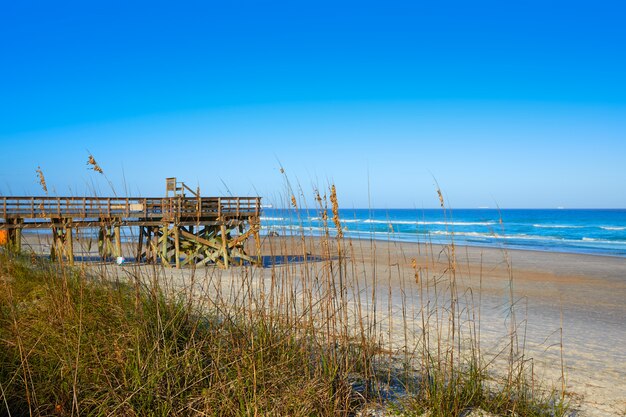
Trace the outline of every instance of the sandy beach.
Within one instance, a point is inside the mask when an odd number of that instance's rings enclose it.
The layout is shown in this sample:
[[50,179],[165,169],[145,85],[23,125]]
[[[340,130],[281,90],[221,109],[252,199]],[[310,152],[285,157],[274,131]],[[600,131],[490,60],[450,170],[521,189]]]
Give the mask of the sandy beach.
[[[481,350],[496,354],[509,338],[511,305],[510,290],[512,284],[519,341],[526,358],[533,358],[534,372],[545,387],[561,388],[561,377],[564,372],[567,394],[581,416],[624,416],[626,410],[626,259],[613,257],[456,246],[455,251],[455,274],[462,305],[473,305],[480,316]],[[373,287],[379,287],[380,309],[397,316],[403,308],[418,309],[420,291],[428,291],[432,296],[432,285],[451,267],[450,248],[433,245],[362,240],[345,240],[343,250],[354,272],[352,286],[357,284],[365,299]],[[302,260],[303,245],[299,238],[264,237],[262,247],[266,268],[254,268],[253,279],[267,283],[274,270],[289,269],[297,274],[307,268],[313,271],[323,267],[320,239],[306,238],[307,261]],[[161,276],[184,286],[194,274],[196,285],[202,286],[202,278],[220,274],[223,282],[235,283],[245,267],[233,267],[227,271],[209,267],[200,270],[159,268]],[[29,235],[25,245],[40,253],[47,253],[49,247],[45,239]],[[155,269],[148,265],[138,266],[129,262],[120,267],[110,262],[106,268],[121,275],[136,268],[148,270]],[[409,314],[410,326],[418,333],[418,316]],[[285,255],[294,256],[289,263],[279,260]],[[416,267],[420,274],[421,286],[415,279]],[[389,319],[389,327],[399,331]],[[83,250],[82,256],[94,255]]]
[[[470,247],[456,246],[456,276],[460,295],[472,288],[474,296],[472,303],[480,305],[481,346],[485,351],[495,353],[507,341],[511,284],[515,303],[516,319],[523,335],[522,343],[526,357],[532,357],[537,375],[546,384],[560,388],[562,371],[561,362],[561,341],[563,346],[563,368],[567,392],[584,416],[620,416],[626,413],[626,301],[626,259],[617,257]],[[417,267],[428,272],[422,276],[438,277],[450,266],[448,251],[441,246],[379,241],[354,240],[348,249],[358,265],[365,265],[366,275],[372,276],[375,269],[382,287],[390,283],[393,291],[391,295],[392,311],[399,312],[401,308],[401,290],[413,293],[412,302],[417,300],[412,259],[416,260]],[[308,249],[314,254],[315,244]]]
[[[566,388],[574,403],[579,402],[581,415],[598,416],[624,415],[626,411],[626,298],[626,258],[542,252],[464,247],[457,247],[458,283],[464,289],[481,289],[481,339],[483,348],[494,350],[506,337],[507,329],[505,323],[508,311],[509,277],[512,283],[518,322],[522,321],[525,328],[525,354],[534,358],[536,372],[547,384],[560,385],[561,369],[560,357],[561,325]],[[419,245],[376,242],[378,262],[382,266],[385,257],[401,265],[406,258],[415,257]],[[433,265],[432,258],[437,257],[442,248],[437,245],[431,249],[432,254],[417,255],[418,265],[428,265],[437,272],[449,264],[443,255]]]

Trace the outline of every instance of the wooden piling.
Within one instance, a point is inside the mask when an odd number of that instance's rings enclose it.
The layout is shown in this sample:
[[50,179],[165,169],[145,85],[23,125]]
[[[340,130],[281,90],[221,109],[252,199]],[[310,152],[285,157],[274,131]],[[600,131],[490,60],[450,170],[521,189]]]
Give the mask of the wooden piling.
[[168,252],[167,243],[168,245],[168,239],[169,229],[167,224],[162,225],[162,233],[161,240],[162,238],[161,247],[161,260],[163,265],[169,266],[169,260],[167,252]]
[[151,228],[150,251],[153,263],[156,263],[158,258],[159,248],[158,243],[159,245],[159,227],[151,227]]
[[121,235],[121,230],[119,222],[114,223],[114,234],[115,248],[114,246],[115,251],[114,256],[116,257],[120,257],[122,256]]
[[229,267],[229,257],[228,248],[227,229],[225,225],[221,223],[220,227],[222,243],[222,252],[224,264],[224,266],[227,270]]
[[102,225],[99,229],[98,238],[98,252],[100,256],[102,259],[106,258],[106,252],[105,229]]
[[67,225],[66,224],[64,235],[65,233],[65,241],[67,248],[66,252],[67,252],[68,261],[70,266],[74,266],[73,240],[73,238],[72,227],[71,224]]
[[175,264],[177,269],[181,268],[180,267],[180,239],[179,235],[180,233],[179,226],[176,224],[174,227],[174,235],[175,255]]
[[139,230],[138,243],[135,257],[135,261],[138,263],[141,262],[142,254],[142,250],[144,235],[144,226],[139,226]]
[[58,235],[57,228],[54,226],[51,227],[52,233],[52,240],[50,250],[50,258],[52,261],[56,261],[62,254],[59,253],[58,240]]
[[258,265],[262,266],[263,265],[263,261],[261,251],[261,242],[259,233],[260,225],[257,223],[252,223],[251,228],[253,228],[253,236],[255,243],[256,256],[257,264]]
[[22,241],[22,230],[19,226],[15,231],[15,240],[14,249],[17,253],[21,253]]
[[99,253],[103,261],[107,258],[112,255],[112,247],[110,226],[108,225],[101,226],[99,232],[98,241],[98,245]]
[[11,220],[8,224],[9,224],[13,227],[7,230],[7,244],[10,249],[11,250],[17,253],[21,252],[21,229],[22,229],[20,225],[23,223],[23,219],[17,218]]

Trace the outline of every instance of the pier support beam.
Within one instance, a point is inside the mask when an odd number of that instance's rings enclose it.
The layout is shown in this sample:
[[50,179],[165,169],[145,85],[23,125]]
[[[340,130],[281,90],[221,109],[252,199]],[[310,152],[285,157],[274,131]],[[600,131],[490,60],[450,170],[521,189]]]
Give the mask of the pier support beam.
[[175,264],[177,269],[181,268],[180,267],[180,233],[179,226],[175,224],[174,229],[174,235],[175,257]]
[[73,232],[71,223],[67,224],[66,224],[65,230],[64,233],[65,237],[66,251],[68,259],[69,265],[72,266],[74,265],[73,241]]
[[221,236],[222,244],[222,254],[223,258],[224,266],[227,270],[229,267],[229,257],[228,242],[227,231],[226,227],[223,223],[220,227]]
[[13,226],[7,230],[6,235],[7,240],[6,244],[9,249],[17,253],[21,252],[21,224],[23,223],[23,219],[19,218],[8,219],[8,224]]
[[114,239],[115,243],[114,256],[116,257],[120,257],[122,256],[121,235],[120,223],[116,222],[113,227],[114,231]]
[[[152,263],[156,262],[157,257],[158,237],[158,232],[154,230],[155,226],[140,226],[139,239],[136,256],[136,262],[143,262]],[[155,243],[155,237],[157,240]]]
[[250,229],[255,243],[256,259],[257,265],[262,266],[263,262],[261,252],[261,246],[260,233],[259,235],[260,229],[260,223],[258,218],[249,217],[249,221]]
[[53,238],[50,255],[51,259],[55,261],[60,260],[61,262],[64,258],[65,253],[64,236],[64,232],[65,234],[64,228],[60,228],[56,226],[53,226],[52,229]]
[[150,256],[151,262],[156,263],[158,258],[159,248],[158,250],[159,232],[159,227],[151,227],[147,230],[149,230],[148,240],[150,249]]
[[105,225],[100,227],[98,238],[98,248],[99,254],[102,260],[106,260],[110,256],[112,251],[111,232],[109,226]]
[[140,263],[142,259],[142,250],[144,235],[144,226],[139,226],[139,232],[137,249],[135,255],[135,262]]
[[52,260],[62,260],[67,259],[69,265],[73,266],[75,261],[74,257],[73,232],[73,225],[71,219],[56,219],[56,221],[52,227],[52,244],[50,254]]
[[14,231],[14,249],[17,253],[21,252],[22,242],[22,233],[21,228],[17,227]]
[[7,224],[7,228],[2,230],[3,235],[0,241],[0,245],[6,245],[7,249],[12,251],[19,252],[22,250],[22,229],[20,225],[25,221],[17,218],[7,219],[7,222],[2,224]]
[[167,224],[164,224],[161,229],[161,238],[160,236],[161,244],[161,261],[163,265],[168,266],[169,266],[170,261],[168,255],[168,242],[169,228]]

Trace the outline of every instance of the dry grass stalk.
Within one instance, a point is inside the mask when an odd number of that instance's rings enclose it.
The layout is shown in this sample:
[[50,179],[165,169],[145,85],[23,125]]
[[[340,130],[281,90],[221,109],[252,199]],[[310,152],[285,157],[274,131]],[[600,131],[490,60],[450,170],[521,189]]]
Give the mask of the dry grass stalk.
[[[448,268],[442,274],[435,270],[435,255],[430,247],[430,264],[410,254],[398,262],[389,251],[387,260],[376,262],[376,251],[357,253],[352,241],[343,236],[336,188],[331,186],[329,201],[316,190],[314,194],[323,228],[319,238],[308,236],[299,216],[302,211],[291,187],[284,205],[293,206],[299,226],[291,225],[281,239],[266,238],[267,253],[271,259],[282,258],[282,263],[259,269],[249,266],[234,267],[229,273],[211,268],[192,270],[191,282],[182,282],[182,293],[173,291],[174,282],[163,269],[137,266],[127,286],[103,265],[102,280],[77,280],[72,269],[54,266],[46,275],[34,276],[0,254],[0,288],[18,283],[15,298],[10,291],[0,291],[0,314],[0,353],[0,381],[4,381],[0,400],[17,412],[38,414],[65,413],[128,415],[242,415],[355,416],[364,402],[383,401],[383,388],[395,382],[406,394],[407,401],[392,404],[410,415],[422,415],[426,408],[432,417],[457,416],[469,408],[479,407],[500,415],[562,416],[562,412],[545,411],[543,399],[527,398],[523,380],[516,376],[503,392],[486,389],[489,380],[477,353],[467,359],[463,326],[480,327],[459,318],[466,307],[457,295],[455,247],[447,248]],[[331,238],[328,227],[328,212],[337,230],[337,239]],[[360,390],[349,380],[356,375],[364,389]],[[479,349],[479,340],[468,340],[469,347]],[[377,279],[377,271],[388,274],[388,280]],[[365,256],[374,255],[373,265],[366,265]],[[40,283],[46,291],[32,291],[32,286]],[[59,269],[68,279],[55,279]],[[89,166],[98,167],[90,154]],[[2,278],[15,275],[14,283]],[[353,241],[361,248],[364,240]],[[402,371],[393,366],[401,361]],[[400,300],[391,296],[400,292]]]
[[46,182],[45,177],[42,170],[41,169],[39,165],[36,170],[37,175],[39,180],[39,183],[45,193],[48,194],[48,190]]
[[339,213],[339,206],[336,192],[336,188],[334,184],[332,184],[330,192],[330,199],[332,207],[333,218],[332,219],[337,231],[337,235],[339,239],[343,238],[343,232],[340,220]]

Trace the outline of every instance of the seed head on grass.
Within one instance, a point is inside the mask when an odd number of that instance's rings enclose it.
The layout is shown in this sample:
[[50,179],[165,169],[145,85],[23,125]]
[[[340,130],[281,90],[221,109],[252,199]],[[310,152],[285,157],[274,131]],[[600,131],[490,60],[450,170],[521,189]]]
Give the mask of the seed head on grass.
[[39,183],[45,193],[48,194],[48,191],[46,181],[43,173],[40,167],[39,165],[36,171],[39,181]]
[[437,192],[441,208],[445,208],[445,204],[442,192],[438,187]]
[[416,258],[412,258],[411,261],[411,265],[414,271],[414,275],[416,284],[419,284],[419,273],[417,267],[417,260]]
[[339,239],[343,238],[343,233],[338,212],[339,208],[335,185],[333,184],[331,187],[330,198],[332,205],[332,209],[333,217],[332,219],[336,227]]
[[98,173],[103,174],[103,170],[102,169],[97,163],[94,157],[90,154],[88,158],[87,165],[88,165],[92,166],[89,168],[91,169]]
[[317,203],[320,210],[321,219],[325,225],[328,219],[326,199],[326,195],[323,197],[320,195],[319,190],[315,189],[315,199]]

